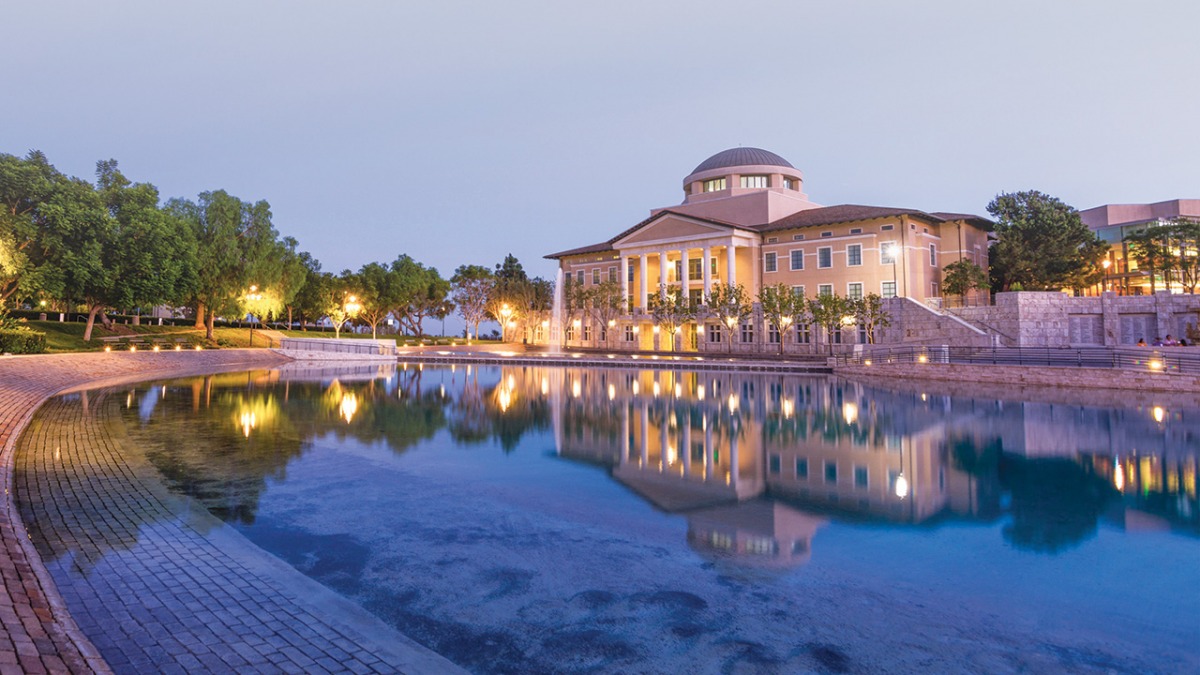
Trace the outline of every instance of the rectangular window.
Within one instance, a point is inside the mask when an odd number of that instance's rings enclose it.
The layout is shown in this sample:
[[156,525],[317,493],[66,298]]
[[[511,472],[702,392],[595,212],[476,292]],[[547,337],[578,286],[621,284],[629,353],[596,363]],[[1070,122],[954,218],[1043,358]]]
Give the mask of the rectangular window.
[[880,252],[880,265],[891,265],[896,263],[896,254],[898,250],[896,242],[890,241],[881,243]]
[[633,284],[635,279],[635,268],[633,265],[629,265],[628,268],[627,282],[630,284]]
[[790,178],[784,177],[782,180],[783,184],[783,188],[789,190],[794,189],[794,180]]
[[804,254],[803,250],[792,250],[790,253],[790,269],[794,271],[799,270],[803,270],[804,266]]
[[768,325],[768,333],[769,343],[774,344],[779,344],[781,338],[780,333],[777,327],[773,323]]
[[881,231],[890,231],[894,229],[894,225],[890,224],[886,224],[881,226]]
[[798,324],[796,327],[797,334],[796,335],[796,340],[798,344],[811,344],[811,328],[809,324]]
[[769,252],[764,254],[764,263],[765,267],[764,270],[769,273],[777,271],[777,254],[774,252]]
[[608,282],[618,282],[618,269],[615,265],[608,268]]
[[938,282],[931,282],[931,288],[930,297],[940,297],[940,286]]
[[766,241],[767,244],[774,244],[778,242],[778,238],[776,237],[768,237]]
[[591,329],[592,328],[590,324],[585,324],[582,328],[582,339],[585,341],[590,341],[592,332]]
[[856,488],[867,488],[869,485],[869,480],[868,467],[859,465],[854,466],[854,483]]
[[851,235],[860,234],[863,232],[862,228],[851,228],[849,232]]
[[715,255],[710,258],[711,262],[710,269],[711,267],[711,274],[714,276],[718,274],[718,259]]
[[833,290],[832,284],[820,284],[818,287],[818,297],[826,297],[834,295]]
[[688,269],[689,279],[701,279],[703,271],[702,264],[703,261],[699,258],[689,258],[688,263]]
[[837,466],[836,462],[826,460],[824,466],[824,475],[826,483],[832,483],[836,484],[837,480]]
[[741,341],[744,343],[752,343],[754,340],[754,327],[752,323],[743,323],[741,326]]
[[822,247],[818,249],[818,268],[823,269],[830,268],[832,265],[832,247]]
[[805,285],[797,285],[792,287],[792,291],[794,296],[799,297],[805,297]]
[[577,270],[577,284],[581,286],[584,284],[584,270]]
[[673,274],[672,280],[682,282],[682,259],[672,261],[671,270]]
[[574,339],[574,331],[572,325],[568,324],[565,329],[565,340],[570,341]]
[[782,459],[780,455],[775,453],[771,453],[768,458],[769,466],[769,473],[773,475],[779,475],[781,472]]
[[764,188],[768,187],[768,176],[762,175],[747,175],[745,176],[741,176],[741,188]]
[[626,325],[624,328],[624,340],[627,342],[634,342],[634,333],[632,325]]
[[884,281],[881,285],[881,298],[892,298],[896,297],[897,291],[895,281]]
[[937,249],[936,244],[929,244],[929,258],[931,266],[938,266],[937,257]]
[[795,461],[795,474],[798,479],[808,479],[808,460],[805,458],[797,458]]
[[712,179],[704,181],[703,186],[703,192],[713,192],[726,189],[726,179],[722,177],[723,178]]
[[858,300],[863,298],[863,284],[859,282],[848,283],[847,290],[847,299]]
[[858,323],[858,340],[859,344],[868,344],[867,327],[865,323]]
[[797,234],[793,236],[793,240],[796,241],[801,241],[805,239],[805,235],[803,234]]
[[709,324],[706,331],[710,343],[722,343],[722,328],[720,324]]
[[600,268],[593,268],[592,273],[592,285],[600,285]]
[[847,246],[847,266],[860,266],[862,263],[862,246],[859,244],[855,244]]

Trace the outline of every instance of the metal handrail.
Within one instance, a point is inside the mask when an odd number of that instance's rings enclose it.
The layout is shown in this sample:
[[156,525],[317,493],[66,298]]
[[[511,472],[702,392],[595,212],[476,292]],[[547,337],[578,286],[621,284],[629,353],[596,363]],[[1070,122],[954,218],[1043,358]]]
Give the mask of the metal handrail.
[[909,345],[901,347],[883,347],[857,353],[838,354],[833,357],[835,365],[862,365],[892,363],[943,363],[977,365],[1005,365],[1100,368],[1145,370],[1178,374],[1200,374],[1200,350],[1188,347],[1162,348],[1049,347],[1025,347],[1021,348],[993,347],[921,346]]

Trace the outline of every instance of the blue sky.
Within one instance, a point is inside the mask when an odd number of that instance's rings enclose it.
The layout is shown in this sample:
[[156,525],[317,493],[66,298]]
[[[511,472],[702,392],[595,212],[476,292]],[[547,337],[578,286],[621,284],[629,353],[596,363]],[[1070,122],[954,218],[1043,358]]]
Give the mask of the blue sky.
[[156,184],[165,198],[221,188],[247,200],[269,200],[280,232],[295,237],[332,272],[407,253],[448,275],[461,263],[493,265],[512,251],[534,275],[553,276],[546,253],[601,241],[645,217],[650,209],[682,201],[681,179],[708,155],[738,145],[758,146],[781,154],[806,174],[805,191],[819,204],[854,203],[980,213],[998,192],[1039,188],[1081,209],[1101,204],[1200,197],[1200,39],[1200,2],[1031,2],[525,2],[71,2],[14,0],[0,10],[8,30],[0,46],[4,94],[0,114],[0,153],[41,149],[65,173],[92,177],[96,160],[115,157],[128,177]]

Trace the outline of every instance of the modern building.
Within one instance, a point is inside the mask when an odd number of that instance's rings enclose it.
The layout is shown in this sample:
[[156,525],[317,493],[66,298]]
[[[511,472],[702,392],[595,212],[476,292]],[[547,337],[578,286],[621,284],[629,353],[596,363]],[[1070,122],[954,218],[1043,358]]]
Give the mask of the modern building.
[[[1111,246],[1107,261],[1106,274],[1099,290],[1109,290],[1124,295],[1139,295],[1150,294],[1152,285],[1149,272],[1138,268],[1138,264],[1129,254],[1129,248],[1125,238],[1150,226],[1164,224],[1180,218],[1200,221],[1200,199],[1176,199],[1150,204],[1108,204],[1088,209],[1080,212],[1081,221]],[[1157,290],[1184,291],[1180,285],[1159,277],[1152,286]]]
[[[648,218],[604,241],[545,256],[558,261],[562,275],[583,288],[619,281],[631,313],[601,323],[595,316],[573,316],[565,327],[565,345],[671,351],[672,341],[659,338],[647,309],[650,295],[674,286],[684,290],[691,303],[700,305],[716,285],[741,285],[752,299],[763,287],[783,284],[810,298],[820,295],[902,297],[921,302],[941,296],[944,267],[964,258],[986,268],[991,222],[976,215],[925,211],[908,208],[846,204],[821,207],[803,192],[803,174],[783,157],[762,149],[741,147],[722,151],[700,163],[683,180],[684,199],[680,205],[653,209]],[[756,351],[780,343],[780,333],[756,314],[753,320],[729,331],[714,319],[702,319],[683,327],[674,347],[687,351],[723,351],[736,345],[739,351]],[[794,351],[803,351],[813,345],[807,326],[796,326],[795,340],[782,340]],[[534,342],[551,341],[550,331],[533,328],[527,338]],[[848,343],[862,340],[858,331],[846,331]]]

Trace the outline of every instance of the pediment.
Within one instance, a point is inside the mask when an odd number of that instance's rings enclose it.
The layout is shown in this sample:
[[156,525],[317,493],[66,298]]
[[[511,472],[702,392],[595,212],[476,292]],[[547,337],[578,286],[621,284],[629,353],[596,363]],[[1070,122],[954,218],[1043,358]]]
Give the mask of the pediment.
[[648,244],[656,242],[674,242],[686,239],[728,234],[732,228],[713,223],[708,223],[683,216],[672,214],[665,214],[647,223],[614,243],[614,247],[638,244]]

